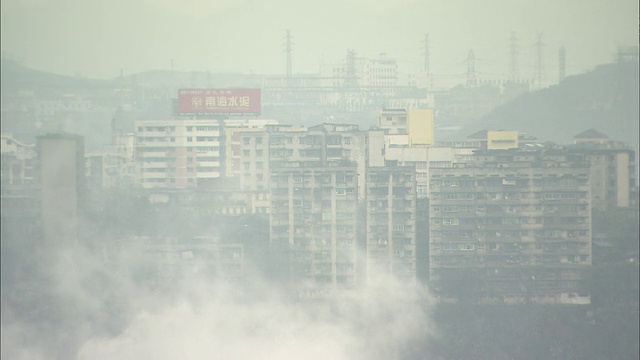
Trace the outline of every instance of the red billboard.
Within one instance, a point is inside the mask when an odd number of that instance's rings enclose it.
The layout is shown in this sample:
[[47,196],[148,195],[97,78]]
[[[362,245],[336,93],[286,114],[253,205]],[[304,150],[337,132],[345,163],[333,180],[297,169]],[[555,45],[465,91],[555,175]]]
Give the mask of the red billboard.
[[190,114],[222,114],[226,115],[235,114],[260,114],[261,110],[261,89],[180,89],[178,92],[178,113],[187,115]]

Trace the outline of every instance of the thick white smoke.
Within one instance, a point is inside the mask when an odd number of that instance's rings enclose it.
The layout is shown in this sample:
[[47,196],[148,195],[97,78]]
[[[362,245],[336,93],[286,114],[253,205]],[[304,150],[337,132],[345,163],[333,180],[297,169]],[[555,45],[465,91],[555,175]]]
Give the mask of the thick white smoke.
[[191,359],[301,359],[391,359],[400,357],[405,348],[416,341],[426,340],[431,333],[428,315],[428,294],[417,285],[403,283],[390,276],[380,275],[372,285],[353,293],[340,295],[327,300],[311,301],[298,301],[287,298],[275,288],[253,284],[239,292],[235,286],[224,280],[184,279],[181,294],[173,302],[152,310],[141,310],[122,333],[114,337],[92,338],[84,344],[79,354],[79,359],[137,359],[141,358],[170,359],[180,358]]
[[[423,352],[425,343],[433,333],[429,319],[431,304],[427,291],[419,285],[405,283],[383,273],[374,276],[370,286],[322,300],[309,300],[290,297],[287,292],[256,274],[250,274],[241,282],[228,280],[223,276],[212,278],[187,271],[165,291],[151,290],[133,276],[139,264],[138,254],[131,254],[105,267],[97,253],[78,249],[66,251],[57,257],[49,270],[51,300],[46,300],[45,312],[52,312],[41,320],[37,316],[29,322],[11,320],[3,315],[2,330],[3,354],[18,359],[76,358],[81,359],[287,359],[386,359],[407,358],[406,354],[416,343]],[[24,334],[30,334],[32,338],[24,342]]]

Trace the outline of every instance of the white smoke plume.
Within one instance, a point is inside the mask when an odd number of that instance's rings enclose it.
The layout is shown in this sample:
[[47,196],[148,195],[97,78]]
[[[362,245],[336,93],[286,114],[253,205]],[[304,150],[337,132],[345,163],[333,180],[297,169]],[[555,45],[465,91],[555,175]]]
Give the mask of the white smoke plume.
[[105,267],[95,252],[76,249],[66,251],[55,258],[49,272],[48,298],[40,299],[38,315],[27,321],[10,316],[12,309],[3,304],[2,337],[2,358],[25,359],[73,358],[82,359],[348,359],[382,359],[425,358],[425,344],[434,333],[429,320],[429,313],[432,303],[427,291],[419,285],[406,283],[379,272],[367,287],[321,300],[297,299],[257,274],[252,274],[240,283],[218,276],[211,279],[188,270],[165,291],[151,290],[142,282],[135,280],[140,254],[131,254]]

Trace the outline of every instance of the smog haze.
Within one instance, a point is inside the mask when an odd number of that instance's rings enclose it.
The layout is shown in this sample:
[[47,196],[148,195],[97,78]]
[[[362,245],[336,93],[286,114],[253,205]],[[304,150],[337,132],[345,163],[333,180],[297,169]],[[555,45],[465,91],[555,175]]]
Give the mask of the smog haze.
[[550,1],[492,0],[479,2],[434,0],[369,1],[361,0],[297,1],[285,0],[263,1],[242,0],[134,1],[8,0],[2,2],[2,49],[25,62],[27,66],[56,73],[94,78],[108,78],[149,70],[170,69],[172,60],[175,69],[182,71],[199,71],[280,74],[285,72],[284,29],[291,29],[293,37],[293,73],[315,73],[321,63],[334,63],[343,59],[348,48],[364,56],[373,57],[383,53],[398,60],[402,74],[412,73],[421,67],[423,34],[430,34],[431,72],[447,80],[464,75],[467,52],[472,48],[476,54],[476,71],[495,77],[505,73],[508,59],[509,36],[512,31],[516,33],[520,52],[520,65],[523,76],[533,74],[536,34],[542,32],[549,77],[556,78],[557,49],[564,45],[567,50],[567,75],[577,74],[612,60],[617,47],[638,44],[638,2],[631,0]]

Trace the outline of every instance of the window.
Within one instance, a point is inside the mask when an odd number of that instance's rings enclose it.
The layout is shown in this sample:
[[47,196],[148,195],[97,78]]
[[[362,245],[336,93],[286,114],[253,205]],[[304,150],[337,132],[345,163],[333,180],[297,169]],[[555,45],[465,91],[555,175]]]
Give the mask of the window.
[[444,218],[442,221],[443,224],[446,225],[459,225],[459,219],[457,218]]
[[446,243],[442,244],[442,249],[445,250],[456,250],[458,249],[458,245],[454,243]]
[[213,126],[197,126],[196,130],[197,129],[199,131],[212,131],[217,129]]
[[443,180],[443,187],[458,187],[459,185],[459,181],[457,180]]

